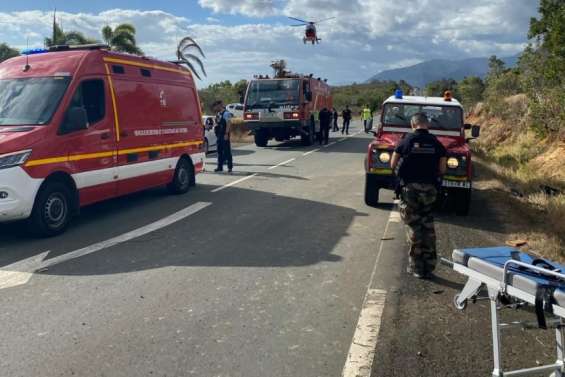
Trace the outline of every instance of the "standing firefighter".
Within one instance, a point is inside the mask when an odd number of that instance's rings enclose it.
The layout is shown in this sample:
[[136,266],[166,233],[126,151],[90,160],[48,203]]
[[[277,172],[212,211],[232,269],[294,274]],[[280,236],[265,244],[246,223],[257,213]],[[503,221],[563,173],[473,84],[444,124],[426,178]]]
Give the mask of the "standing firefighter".
[[407,226],[407,231],[410,244],[408,272],[419,278],[427,278],[434,271],[437,262],[436,241],[432,211],[438,192],[437,187],[438,181],[445,172],[446,168],[446,150],[436,137],[428,131],[429,122],[425,114],[419,113],[412,116],[411,123],[414,133],[402,139],[396,147],[392,157],[391,166],[396,171],[399,180],[400,204],[401,217]]
[[370,129],[369,127],[370,125],[370,121],[372,118],[372,112],[368,105],[365,105],[361,113],[361,117],[363,121],[365,134],[366,133],[368,133]]

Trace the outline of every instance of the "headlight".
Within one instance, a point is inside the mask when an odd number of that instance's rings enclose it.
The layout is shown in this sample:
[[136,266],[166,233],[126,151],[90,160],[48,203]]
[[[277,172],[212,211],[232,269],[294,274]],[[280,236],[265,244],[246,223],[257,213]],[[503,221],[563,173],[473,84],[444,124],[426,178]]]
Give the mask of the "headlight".
[[387,163],[389,163],[391,158],[390,153],[386,152],[381,152],[378,157],[379,161],[386,164]]
[[12,167],[19,166],[25,163],[31,154],[31,149],[26,151],[22,151],[8,154],[0,155],[0,169],[4,169]]
[[459,163],[458,159],[454,157],[449,157],[447,161],[447,166],[452,169],[456,169],[459,165]]

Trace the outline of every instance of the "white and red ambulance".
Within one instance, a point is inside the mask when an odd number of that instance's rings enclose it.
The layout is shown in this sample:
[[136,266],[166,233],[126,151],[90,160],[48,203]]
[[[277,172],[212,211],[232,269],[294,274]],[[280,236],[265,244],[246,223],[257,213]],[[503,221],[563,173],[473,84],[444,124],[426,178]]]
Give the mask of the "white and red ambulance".
[[191,72],[175,64],[111,52],[99,45],[77,47],[59,46],[50,50],[30,50],[27,55],[8,60],[0,65],[0,222],[28,219],[32,231],[41,235],[51,236],[63,232],[82,206],[153,187],[166,185],[172,193],[185,193],[195,182],[195,175],[203,169],[204,160],[201,115],[197,90]]

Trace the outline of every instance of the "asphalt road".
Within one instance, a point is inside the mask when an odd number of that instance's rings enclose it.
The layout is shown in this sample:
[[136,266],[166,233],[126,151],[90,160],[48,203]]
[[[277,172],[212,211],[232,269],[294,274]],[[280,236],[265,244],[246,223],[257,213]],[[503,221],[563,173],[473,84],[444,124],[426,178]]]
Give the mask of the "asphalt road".
[[[265,149],[246,144],[234,150],[235,171],[232,175],[207,172],[197,177],[198,185],[185,196],[168,196],[165,190],[153,190],[88,207],[64,236],[45,240],[31,239],[18,224],[0,225],[0,376],[301,376],[338,376],[361,367],[369,374],[367,366],[347,365],[372,360],[373,352],[355,348],[354,336],[377,341],[357,325],[363,316],[374,336],[382,305],[372,299],[384,296],[399,272],[403,244],[393,233],[399,230],[397,223],[390,226],[392,194],[384,194],[385,204],[374,209],[363,205],[363,158],[369,138],[362,133],[345,138],[333,133],[332,143],[324,148],[300,146],[299,142],[277,143]],[[399,251],[380,258],[385,241]],[[212,155],[207,168],[210,172],[214,167]]]

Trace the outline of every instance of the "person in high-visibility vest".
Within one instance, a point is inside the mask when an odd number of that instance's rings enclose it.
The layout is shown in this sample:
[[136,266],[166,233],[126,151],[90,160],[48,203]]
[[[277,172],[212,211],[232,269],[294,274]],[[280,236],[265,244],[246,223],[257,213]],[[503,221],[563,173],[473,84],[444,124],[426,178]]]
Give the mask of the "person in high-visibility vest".
[[370,120],[372,119],[372,113],[370,108],[369,108],[366,104],[361,113],[361,119],[363,120],[365,133],[368,133],[369,131]]

